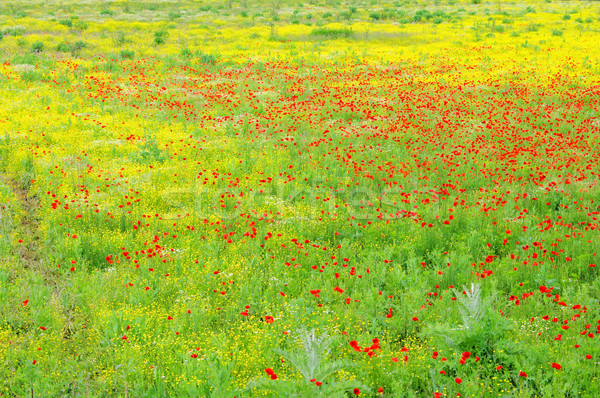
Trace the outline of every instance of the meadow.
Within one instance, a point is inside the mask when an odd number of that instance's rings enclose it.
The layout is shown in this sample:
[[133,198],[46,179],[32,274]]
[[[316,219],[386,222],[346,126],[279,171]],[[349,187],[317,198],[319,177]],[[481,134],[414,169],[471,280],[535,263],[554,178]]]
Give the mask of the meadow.
[[0,397],[595,397],[599,395],[600,327],[600,179],[600,1],[417,0],[382,1],[131,0],[5,0],[0,5]]

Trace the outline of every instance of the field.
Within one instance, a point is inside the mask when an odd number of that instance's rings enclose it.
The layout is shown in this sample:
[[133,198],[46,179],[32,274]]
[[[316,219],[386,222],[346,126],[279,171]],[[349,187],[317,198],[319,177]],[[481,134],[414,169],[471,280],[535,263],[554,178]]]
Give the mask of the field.
[[58,1],[5,0],[0,5],[0,397],[598,397],[600,347],[600,67],[600,3],[592,1],[418,0],[391,1],[299,0]]

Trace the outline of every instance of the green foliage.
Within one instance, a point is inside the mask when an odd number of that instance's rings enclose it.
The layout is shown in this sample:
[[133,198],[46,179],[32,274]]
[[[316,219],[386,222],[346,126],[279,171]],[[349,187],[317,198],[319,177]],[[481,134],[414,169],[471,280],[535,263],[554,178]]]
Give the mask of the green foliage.
[[413,22],[420,22],[425,20],[429,20],[432,16],[432,15],[428,10],[424,9],[420,10],[418,10],[413,17]]
[[82,41],[77,41],[71,45],[71,52],[73,56],[76,56],[80,51],[88,46],[86,42]]
[[[175,397],[351,397],[359,387],[362,396],[421,397],[443,391],[443,396],[597,396],[597,341],[579,333],[594,332],[600,284],[595,248],[598,219],[596,90],[600,70],[593,43],[598,34],[593,9],[569,10],[562,4],[487,1],[482,7],[455,1],[370,0],[363,2],[306,0],[304,8],[296,2],[219,1],[215,2],[103,1],[53,2],[27,9],[26,27],[1,25],[0,78],[3,136],[0,149],[0,395],[9,396],[88,396]],[[11,1],[0,2],[2,24],[12,24],[24,8]],[[355,352],[348,342],[369,343],[377,336],[382,349]],[[7,208],[6,180],[17,199]],[[559,21],[565,13],[586,26]],[[551,297],[537,291],[541,284],[553,288]],[[86,58],[76,59],[49,53],[49,49]],[[467,364],[460,364],[461,352],[473,353]],[[538,15],[525,14],[528,3],[538,9]],[[88,31],[82,18],[64,17],[77,14],[94,24]],[[273,380],[264,368],[272,368],[279,377]],[[312,330],[287,333],[303,325]],[[45,48],[32,49],[38,40]]]
[[77,41],[73,43],[63,42],[62,42],[57,45],[56,50],[60,52],[70,52],[72,56],[76,56],[80,53],[82,49],[87,48],[88,44],[86,42],[82,41]]
[[26,29],[25,26],[17,25],[15,26],[6,26],[1,29],[0,30],[0,34],[3,36],[21,36],[25,33]]
[[88,28],[88,24],[84,21],[80,19],[76,19],[73,23],[72,28],[78,30],[85,30]]
[[160,163],[164,162],[167,158],[165,154],[158,146],[153,136],[148,136],[143,144],[138,151],[132,153],[130,157],[133,161],[145,164]]
[[184,49],[183,47],[180,53],[180,56],[183,58],[188,59],[192,58],[194,54],[193,53],[189,48],[185,47]]
[[[513,328],[512,324],[499,314],[494,291],[490,292],[486,298],[482,297],[482,290],[479,284],[471,284],[471,288],[463,287],[463,293],[455,291],[456,305],[453,314],[448,316],[446,322],[428,326],[423,332],[423,336],[430,339],[432,338],[457,352],[469,351],[487,361],[496,355],[496,350],[508,343],[506,339]],[[459,322],[454,321],[458,318]]]
[[36,53],[41,53],[44,49],[44,43],[40,41],[35,41],[31,46],[31,52]]
[[132,41],[128,38],[126,33],[122,31],[118,31],[113,37],[114,44],[118,46],[121,46],[127,43],[129,43]]
[[526,26],[525,31],[530,32],[537,32],[539,29],[539,25],[537,24],[530,24]]
[[135,55],[135,51],[134,50],[126,49],[122,49],[119,54],[122,59],[133,59]]
[[154,32],[154,44],[156,45],[160,45],[165,44],[166,40],[169,36],[169,32],[163,29]]
[[70,44],[66,42],[62,42],[57,45],[56,50],[60,52],[69,52],[71,48]]
[[274,392],[288,396],[309,397],[347,397],[346,392],[351,392],[354,388],[361,387],[363,392],[367,391],[361,383],[352,382],[342,379],[336,379],[335,373],[353,367],[352,363],[345,360],[327,359],[333,355],[331,346],[335,343],[335,339],[331,338],[325,332],[318,337],[314,328],[310,331],[300,330],[296,332],[301,350],[287,350],[277,348],[273,350],[302,375],[300,380],[288,380],[275,384],[270,380],[261,379],[250,384],[249,387]]
[[217,62],[219,57],[218,55],[214,54],[208,54],[197,50],[195,53],[195,57],[196,56],[198,61],[203,64],[213,64]]
[[311,31],[310,36],[319,39],[329,39],[350,38],[354,38],[354,32],[349,28],[338,28],[340,29],[322,27],[320,28],[316,28]]

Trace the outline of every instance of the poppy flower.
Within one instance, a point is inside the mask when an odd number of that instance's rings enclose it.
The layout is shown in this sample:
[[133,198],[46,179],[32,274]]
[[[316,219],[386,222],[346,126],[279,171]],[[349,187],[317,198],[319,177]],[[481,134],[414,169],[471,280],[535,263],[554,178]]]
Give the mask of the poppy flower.
[[557,363],[552,363],[552,368],[559,370],[561,369],[561,365]]
[[455,378],[455,382],[458,384],[461,384],[463,380],[460,378]]
[[527,376],[526,372],[522,371],[520,371],[519,376],[524,377],[526,378]]
[[357,388],[356,387],[353,391],[354,394],[358,396],[359,394],[360,396],[360,390]]

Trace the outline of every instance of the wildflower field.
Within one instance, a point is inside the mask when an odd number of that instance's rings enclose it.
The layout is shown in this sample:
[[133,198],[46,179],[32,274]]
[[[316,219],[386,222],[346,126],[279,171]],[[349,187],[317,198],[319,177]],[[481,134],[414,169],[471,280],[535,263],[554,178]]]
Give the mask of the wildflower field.
[[600,103],[600,1],[413,0],[203,0],[5,1],[0,2],[0,397],[598,397],[600,349]]

